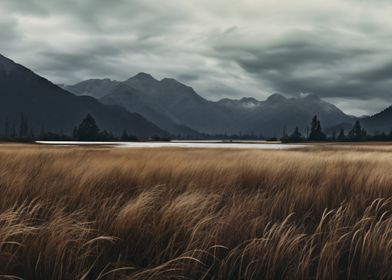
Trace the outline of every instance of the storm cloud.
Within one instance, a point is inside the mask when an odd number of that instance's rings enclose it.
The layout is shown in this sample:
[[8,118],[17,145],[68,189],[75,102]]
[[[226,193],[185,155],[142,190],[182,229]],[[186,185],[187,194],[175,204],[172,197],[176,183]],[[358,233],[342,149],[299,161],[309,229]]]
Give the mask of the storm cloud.
[[335,103],[348,113],[360,115],[374,113],[392,104],[392,2],[384,0],[367,1],[359,0],[281,0],[243,0],[190,1],[168,0],[159,2],[152,0],[67,0],[26,0],[22,1],[2,0],[0,4],[0,53],[9,57],[57,83],[73,83],[90,78],[108,78],[123,80],[139,72],[148,72],[158,78],[173,77],[192,86],[204,97],[214,100],[224,97],[240,98],[247,95],[262,99],[275,92],[279,92],[289,96],[312,93]]

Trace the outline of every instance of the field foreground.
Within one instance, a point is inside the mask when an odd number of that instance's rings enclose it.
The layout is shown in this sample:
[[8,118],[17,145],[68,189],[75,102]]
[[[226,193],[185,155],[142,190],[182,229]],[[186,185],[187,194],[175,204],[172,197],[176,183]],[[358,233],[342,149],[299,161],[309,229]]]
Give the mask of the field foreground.
[[345,279],[392,278],[392,147],[388,146],[330,146],[286,151],[186,149],[118,149],[99,147],[50,147],[34,145],[0,145],[0,279]]

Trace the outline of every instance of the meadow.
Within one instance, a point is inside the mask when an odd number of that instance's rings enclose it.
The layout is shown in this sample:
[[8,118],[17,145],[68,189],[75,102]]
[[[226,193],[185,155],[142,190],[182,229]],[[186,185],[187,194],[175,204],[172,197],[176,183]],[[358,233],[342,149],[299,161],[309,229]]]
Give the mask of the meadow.
[[1,144],[0,149],[0,279],[392,279],[392,146],[362,145],[321,145],[304,149],[288,150],[190,149],[124,149],[104,147],[54,147],[42,145]]

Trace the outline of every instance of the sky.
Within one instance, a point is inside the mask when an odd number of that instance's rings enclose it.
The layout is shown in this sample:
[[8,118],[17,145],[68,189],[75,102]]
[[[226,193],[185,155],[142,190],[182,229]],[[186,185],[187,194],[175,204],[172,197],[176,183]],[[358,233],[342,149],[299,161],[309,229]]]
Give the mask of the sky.
[[150,73],[157,78],[171,77],[191,86],[203,97],[213,100],[250,96],[263,100],[274,92],[294,97],[309,93],[313,93],[337,105],[347,113],[355,115],[372,114],[392,104],[392,0],[186,0],[111,0],[0,0],[0,53],[29,68],[56,83],[73,84],[89,78],[109,78],[117,80],[124,80],[140,72]]

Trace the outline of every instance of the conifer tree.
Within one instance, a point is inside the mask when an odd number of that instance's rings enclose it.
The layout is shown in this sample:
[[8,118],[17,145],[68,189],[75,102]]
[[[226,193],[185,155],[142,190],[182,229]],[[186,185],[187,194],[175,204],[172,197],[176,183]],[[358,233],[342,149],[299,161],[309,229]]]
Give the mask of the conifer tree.
[[361,125],[359,120],[357,120],[354,125],[352,129],[349,133],[349,136],[351,140],[357,140],[355,141],[362,140],[366,137],[367,133],[366,130],[362,129]]
[[290,135],[289,140],[295,142],[300,142],[302,139],[302,135],[299,131],[298,127],[296,127],[293,133]]
[[91,141],[98,140],[99,138],[99,128],[96,123],[95,119],[89,114],[87,114],[87,115],[83,120],[79,126],[77,130],[77,135],[79,140],[86,141]]
[[338,136],[337,140],[342,141],[346,140],[346,136],[343,128],[342,127]]
[[322,132],[321,124],[316,115],[316,116],[313,117],[311,124],[311,128],[309,138],[309,140],[317,141],[324,140],[326,139],[326,135]]

